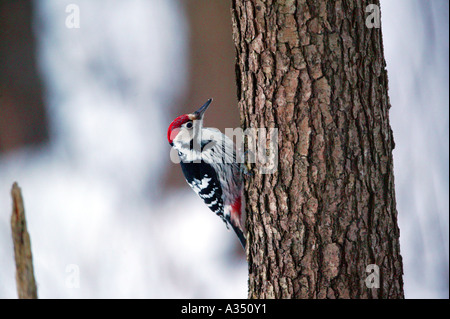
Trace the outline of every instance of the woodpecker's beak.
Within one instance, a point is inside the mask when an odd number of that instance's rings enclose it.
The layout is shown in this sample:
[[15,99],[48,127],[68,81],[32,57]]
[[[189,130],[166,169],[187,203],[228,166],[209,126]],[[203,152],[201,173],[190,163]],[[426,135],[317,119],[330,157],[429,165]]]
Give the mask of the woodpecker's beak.
[[203,116],[203,115],[213,100],[211,97],[200,109],[193,113],[193,118],[197,120],[201,120]]

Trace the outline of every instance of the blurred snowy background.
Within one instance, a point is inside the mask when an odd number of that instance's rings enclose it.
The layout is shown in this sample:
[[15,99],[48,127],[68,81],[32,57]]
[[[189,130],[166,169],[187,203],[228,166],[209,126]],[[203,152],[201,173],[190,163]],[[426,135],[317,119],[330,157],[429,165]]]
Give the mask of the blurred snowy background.
[[[46,0],[24,1],[0,0],[0,298],[16,298],[14,261],[9,222],[11,209],[10,188],[15,180],[22,187],[32,245],[39,298],[247,298],[247,269],[244,255],[236,239],[184,183],[179,167],[170,162],[166,133],[167,126],[176,115],[191,111],[210,97],[215,97],[215,105],[210,109],[208,125],[221,128],[239,126],[234,79],[234,58],[228,1],[190,0],[70,0]],[[385,52],[389,74],[391,107],[390,115],[396,146],[394,153],[397,198],[404,265],[406,298],[448,298],[449,128],[449,61],[449,3],[445,0],[383,0],[381,9]],[[68,4],[76,4],[80,10],[80,28],[66,28],[66,19],[72,12],[65,12]]]

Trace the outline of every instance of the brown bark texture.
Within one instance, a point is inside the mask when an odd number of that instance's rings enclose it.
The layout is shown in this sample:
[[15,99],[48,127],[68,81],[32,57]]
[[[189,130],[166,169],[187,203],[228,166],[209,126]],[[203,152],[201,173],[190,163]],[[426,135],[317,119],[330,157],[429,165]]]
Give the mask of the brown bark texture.
[[[393,171],[393,137],[389,122],[388,80],[383,50],[381,28],[368,28],[365,23],[368,16],[367,4],[379,5],[379,1],[345,0],[232,0],[232,26],[237,58],[236,72],[241,123],[243,128],[278,128],[278,168],[273,174],[258,174],[257,164],[251,164],[253,174],[247,177],[245,187],[248,237],[247,256],[249,264],[249,298],[403,298],[402,259],[400,253]],[[368,285],[368,277],[375,274],[367,269],[377,268],[378,288]]]
[[32,255],[30,237],[27,228],[23,199],[20,188],[18,186],[15,182],[11,191],[13,206],[11,219],[12,235],[13,239],[16,268],[16,282],[19,299],[37,299],[37,289],[34,274],[32,259]]

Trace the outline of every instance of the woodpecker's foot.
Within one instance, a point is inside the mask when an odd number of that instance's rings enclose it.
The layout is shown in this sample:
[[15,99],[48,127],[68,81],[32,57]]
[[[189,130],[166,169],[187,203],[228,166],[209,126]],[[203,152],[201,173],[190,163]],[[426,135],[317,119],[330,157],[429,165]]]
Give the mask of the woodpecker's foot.
[[[249,155],[250,150],[246,150],[246,151],[242,153],[240,160],[240,170],[243,175],[247,176],[251,176],[255,175],[250,171],[250,166],[247,165],[245,159],[247,155],[248,153]],[[251,152],[250,154],[252,154]]]
[[254,175],[249,169],[245,163],[241,163],[240,167],[240,171],[243,175],[248,176],[252,176]]

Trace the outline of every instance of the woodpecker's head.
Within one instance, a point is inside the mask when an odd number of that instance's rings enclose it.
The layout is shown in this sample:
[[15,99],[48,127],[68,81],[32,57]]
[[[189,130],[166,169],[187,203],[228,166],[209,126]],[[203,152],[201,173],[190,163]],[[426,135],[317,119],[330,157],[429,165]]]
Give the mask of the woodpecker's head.
[[210,98],[205,104],[196,111],[194,113],[182,115],[173,120],[168,129],[167,137],[169,142],[172,146],[176,143],[185,144],[189,144],[193,140],[194,136],[198,136],[197,132],[201,132],[202,124],[203,120],[203,116],[208,107],[212,101]]

